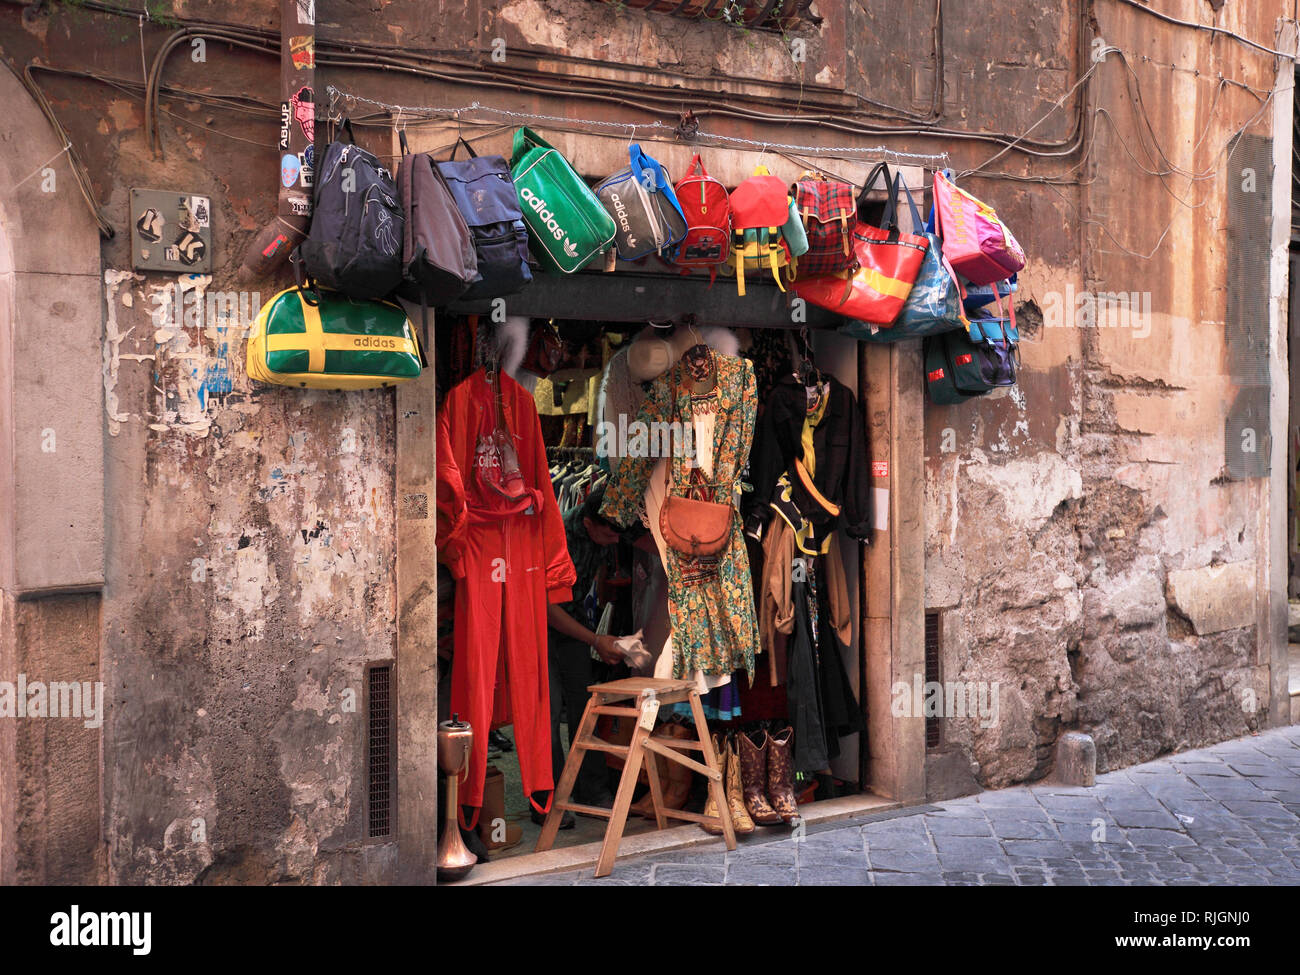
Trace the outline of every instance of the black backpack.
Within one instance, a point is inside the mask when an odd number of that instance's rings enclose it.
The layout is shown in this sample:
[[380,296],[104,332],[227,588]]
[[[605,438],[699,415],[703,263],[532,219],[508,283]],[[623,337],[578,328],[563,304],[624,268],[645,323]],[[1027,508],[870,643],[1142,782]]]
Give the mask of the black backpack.
[[410,153],[404,130],[399,135],[403,153],[398,170],[398,189],[405,216],[402,253],[404,280],[398,294],[424,307],[444,305],[458,298],[479,274],[473,237],[443,177],[427,153]]
[[[469,289],[462,297],[466,300],[483,300],[515,294],[531,282],[532,276],[528,261],[528,233],[508,163],[502,156],[477,156],[465,139],[458,139],[450,160],[435,164],[472,234],[477,260],[477,275]],[[455,161],[456,150],[463,144],[470,156],[469,160]]]
[[297,247],[298,264],[316,284],[360,300],[388,296],[402,281],[402,250],[404,217],[392,176],[376,157],[354,143],[351,121],[345,119],[342,126],[349,142],[335,141],[327,147],[323,165],[317,168],[312,221],[308,237]]

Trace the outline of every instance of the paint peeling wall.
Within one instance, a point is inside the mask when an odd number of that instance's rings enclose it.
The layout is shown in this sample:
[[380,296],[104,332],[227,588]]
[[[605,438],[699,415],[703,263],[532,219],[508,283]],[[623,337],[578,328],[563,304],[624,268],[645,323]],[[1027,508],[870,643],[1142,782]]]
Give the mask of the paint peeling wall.
[[[1226,245],[1230,172],[1224,148],[1239,130],[1269,137],[1275,61],[1234,42],[1160,24],[1139,11],[1089,4],[1089,34],[1125,52],[1108,54],[1091,83],[1092,150],[1077,167],[1076,184],[1053,187],[974,180],[971,189],[994,200],[1031,257],[1018,297],[1024,361],[1018,390],[959,406],[926,410],[926,596],[943,623],[942,680],[1001,686],[1001,718],[991,729],[965,719],[943,721],[944,745],[929,758],[931,797],[1038,778],[1052,770],[1056,738],[1067,729],[1094,735],[1100,771],[1240,735],[1284,718],[1285,699],[1270,706],[1270,642],[1259,620],[1268,570],[1267,479],[1231,480],[1225,466],[1225,418],[1236,391],[1228,376],[1224,294],[1231,287],[1269,288],[1265,266],[1251,283],[1231,278]],[[1229,4],[1218,23],[1272,47],[1283,4]],[[1051,61],[1066,63],[1077,42],[1063,8]],[[1132,295],[1125,308],[1106,316],[1079,296],[1108,292]],[[1186,20],[1204,21],[1208,6],[1188,1],[1162,8]],[[996,166],[1023,175],[1053,172],[1005,158]],[[1232,570],[1216,585],[1176,587],[1180,572],[1191,581],[1220,577],[1221,566]],[[1074,57],[1073,76],[1092,64]]]
[[[365,819],[364,665],[393,657],[395,641],[394,398],[391,391],[336,393],[251,387],[244,368],[243,328],[288,279],[237,283],[234,275],[250,233],[272,215],[275,199],[274,124],[240,125],[225,113],[211,125],[197,104],[165,99],[161,160],[144,144],[142,103],[107,86],[46,76],[51,101],[86,162],[117,238],[103,245],[103,382],[105,412],[107,567],[99,655],[109,700],[103,735],[102,879],[116,883],[316,883],[378,881],[394,876],[394,845],[368,842]],[[216,258],[211,276],[130,271],[127,201],[131,187],[178,188],[212,197]],[[64,9],[33,18],[12,7],[0,12],[5,54],[20,66],[35,57],[127,78],[141,73],[136,22]],[[178,55],[168,65],[168,82],[274,99],[278,81],[274,61],[209,45],[206,65]],[[275,3],[247,4],[261,22],[276,25]],[[148,35],[150,50],[166,32]]]
[[363,669],[366,661],[392,657],[395,636],[394,419],[392,392],[333,393],[250,388],[231,322],[186,322],[189,295],[202,299],[210,279],[169,280],[108,272],[106,281],[105,389],[111,411],[113,560],[105,646],[115,698],[105,739],[110,782],[108,828],[114,879],[177,882],[326,882],[360,878],[352,862],[362,856],[364,797]]
[[[392,878],[395,846],[364,841],[364,734],[359,714],[365,662],[393,656],[396,623],[393,394],[254,390],[245,375],[239,325],[289,280],[234,282],[246,242],[274,214],[275,124],[169,94],[162,99],[160,159],[146,147],[141,100],[82,77],[41,74],[41,84],[91,173],[95,196],[119,233],[103,250],[107,582],[102,599],[100,663],[110,698],[103,738],[102,878],[120,883],[341,882]],[[1062,729],[1091,730],[1105,768],[1240,733],[1263,720],[1240,709],[1241,692],[1262,682],[1254,622],[1203,615],[1194,595],[1175,597],[1175,572],[1258,562],[1259,485],[1220,478],[1224,402],[1222,187],[1210,183],[1205,207],[1181,218],[1154,259],[1134,260],[1115,245],[1145,252],[1177,211],[1160,181],[1123,162],[1124,147],[1112,139],[1080,162],[1027,164],[1013,153],[991,166],[1019,176],[1065,175],[1061,186],[971,178],[970,189],[995,201],[1032,256],[1019,297],[1025,359],[1018,390],[957,408],[927,410],[924,422],[927,605],[943,612],[945,678],[1002,685],[1000,722],[948,721],[942,750],[931,757],[931,795],[1041,776]],[[884,105],[921,115],[938,104],[943,125],[1021,133],[1068,91],[1081,70],[1074,2],[1003,0],[977,7],[944,3],[943,70],[932,57],[932,10],[880,0],[819,4],[840,40],[805,31],[812,66],[804,73],[784,61],[789,39],[754,31],[728,34],[582,0],[437,3],[334,3],[320,35],[489,59],[493,41],[556,76],[683,77],[682,109],[709,106],[709,91],[766,92],[754,78],[779,78],[772,97],[806,94],[849,111]],[[1143,89],[1162,146],[1205,145],[1181,164],[1204,168],[1250,106],[1251,96],[1236,88],[1219,102],[1193,70],[1210,47],[1204,37],[1114,10],[1089,26],[1133,55],[1176,67]],[[3,55],[20,68],[33,60],[124,80],[140,77],[139,23],[57,4],[52,13],[0,6]],[[126,235],[131,186],[205,193],[214,201],[215,271],[203,277],[132,273]],[[405,105],[491,103],[519,111],[625,120],[628,106],[569,102],[526,85],[497,90],[350,69],[319,80]],[[1151,339],[1044,325],[1050,298],[1071,289],[1152,291]],[[275,60],[212,42],[203,63],[179,53],[166,65],[169,86],[275,101]],[[840,144],[859,137],[834,130],[717,118],[707,124],[740,138]],[[176,3],[178,16],[277,27],[275,2]],[[1211,68],[1265,90],[1273,84],[1272,61],[1216,41]],[[905,152],[950,151],[956,170],[985,162],[998,146],[918,136],[883,141]],[[1228,2],[1225,22],[1249,37],[1271,41],[1278,5]],[[1112,63],[1096,96],[1132,143],[1123,66]],[[1034,132],[1043,142],[1070,137],[1070,116],[1061,112]],[[384,130],[361,129],[362,140],[383,157],[393,152]],[[1195,20],[1202,5],[1182,0],[1172,12]],[[149,27],[150,51],[167,30]]]

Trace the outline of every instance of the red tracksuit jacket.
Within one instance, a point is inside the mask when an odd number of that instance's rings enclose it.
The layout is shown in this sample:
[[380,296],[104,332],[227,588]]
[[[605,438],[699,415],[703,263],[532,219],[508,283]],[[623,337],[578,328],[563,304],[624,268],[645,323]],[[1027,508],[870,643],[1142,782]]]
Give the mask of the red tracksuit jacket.
[[540,423],[532,396],[504,372],[500,379],[506,424],[511,432],[528,496],[524,502],[511,503],[484,483],[477,466],[483,455],[479,447],[495,426],[494,393],[482,368],[448,393],[438,418],[440,443],[449,443],[449,456],[438,457],[439,481],[451,479],[453,464],[463,481],[466,517],[463,528],[439,540],[439,558],[448,565],[457,581],[451,705],[474,729],[469,775],[459,798],[465,806],[481,807],[488,741],[498,686],[508,691],[508,704],[514,727],[523,788],[536,809],[547,811],[532,798],[533,793],[552,790],[546,604],[568,602],[576,576],[551,482]]

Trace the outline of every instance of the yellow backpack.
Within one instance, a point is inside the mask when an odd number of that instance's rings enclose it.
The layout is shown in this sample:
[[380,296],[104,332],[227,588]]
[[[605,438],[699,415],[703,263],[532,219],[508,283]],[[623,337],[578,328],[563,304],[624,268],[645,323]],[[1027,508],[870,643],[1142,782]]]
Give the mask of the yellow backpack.
[[787,267],[789,279],[794,280],[797,258],[808,250],[806,231],[790,193],[788,184],[769,173],[766,167],[761,165],[729,195],[733,219],[732,247],[727,264],[736,273],[738,294],[745,296],[745,272],[771,273],[778,287],[785,291],[780,271]]

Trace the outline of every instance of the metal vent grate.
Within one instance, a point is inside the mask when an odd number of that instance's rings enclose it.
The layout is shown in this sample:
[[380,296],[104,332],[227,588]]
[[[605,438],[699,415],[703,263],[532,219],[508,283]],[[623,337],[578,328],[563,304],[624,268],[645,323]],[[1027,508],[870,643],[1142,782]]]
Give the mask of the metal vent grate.
[[372,838],[389,836],[392,832],[394,752],[392,680],[392,664],[370,666],[368,673],[368,727],[367,750],[368,788],[368,836]]
[[[941,682],[940,651],[941,644],[940,627],[940,613],[928,611],[925,615],[925,680],[927,684]],[[937,748],[941,743],[941,719],[937,716],[927,716],[925,720],[926,745],[927,749]]]

